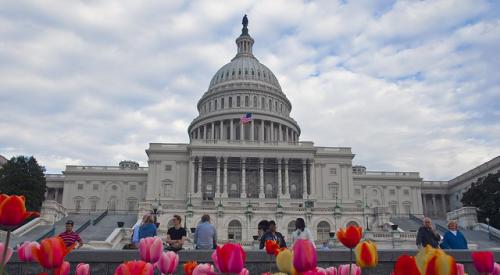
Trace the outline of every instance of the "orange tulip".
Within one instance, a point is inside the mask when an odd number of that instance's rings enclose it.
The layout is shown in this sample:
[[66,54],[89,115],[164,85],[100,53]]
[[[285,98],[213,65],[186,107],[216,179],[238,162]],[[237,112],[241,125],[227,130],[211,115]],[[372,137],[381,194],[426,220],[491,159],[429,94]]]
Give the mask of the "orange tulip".
[[416,262],[415,257],[406,255],[401,255],[403,256],[398,257],[394,267],[394,275],[419,275],[421,274],[417,266]]
[[142,261],[128,261],[130,262],[125,262],[118,266],[115,270],[115,271],[114,275],[153,275],[154,273],[154,268],[152,264]]
[[31,217],[36,217],[40,215],[38,212],[32,212],[26,211],[25,200],[24,196],[10,195],[0,194],[0,226],[15,226],[20,225],[27,219]]
[[53,237],[41,241],[39,246],[32,247],[32,251],[34,259],[43,267],[47,269],[51,269],[58,268],[63,264],[64,258],[71,250],[75,246],[68,248],[66,247],[63,240],[58,237]]
[[375,267],[378,263],[378,257],[377,248],[376,244],[370,241],[365,241],[363,242],[358,244],[355,249],[356,259],[356,265],[360,266],[362,268],[368,268]]
[[277,241],[275,240],[267,240],[266,239],[265,244],[266,253],[272,255],[270,254],[276,255],[278,254],[280,247]]
[[340,242],[345,246],[351,249],[355,247],[359,242],[362,236],[362,228],[360,227],[355,226],[351,225],[347,229],[341,228],[337,231],[337,237]]
[[184,271],[186,275],[192,275],[193,271],[196,267],[199,264],[195,261],[188,261],[183,265]]

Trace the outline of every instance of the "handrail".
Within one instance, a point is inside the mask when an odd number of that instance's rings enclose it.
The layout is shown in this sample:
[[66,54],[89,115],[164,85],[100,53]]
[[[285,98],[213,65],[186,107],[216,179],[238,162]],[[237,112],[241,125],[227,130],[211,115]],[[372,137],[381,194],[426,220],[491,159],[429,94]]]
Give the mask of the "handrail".
[[409,214],[409,217],[410,219],[420,223],[423,223],[423,220],[412,214]]
[[78,233],[80,233],[84,230],[89,226],[90,226],[91,223],[91,219],[88,220],[77,229],[76,230],[75,232]]
[[55,227],[51,227],[53,228],[51,229],[35,241],[39,242],[44,239],[50,237],[54,236],[55,234]]
[[447,232],[449,230],[443,226],[442,226],[439,224],[435,223],[435,225],[436,229],[442,232],[443,233]]
[[92,225],[96,225],[98,223],[106,216],[107,216],[108,212],[108,210],[104,210],[106,211],[102,211],[104,212],[100,214],[97,218],[92,221]]

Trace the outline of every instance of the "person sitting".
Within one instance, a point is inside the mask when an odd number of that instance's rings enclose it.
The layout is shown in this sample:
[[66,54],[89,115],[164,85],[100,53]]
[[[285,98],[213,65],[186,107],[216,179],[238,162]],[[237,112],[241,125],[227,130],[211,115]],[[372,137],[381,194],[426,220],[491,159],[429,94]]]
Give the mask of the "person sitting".
[[144,218],[143,223],[140,225],[139,230],[139,241],[144,238],[149,237],[153,237],[157,235],[157,230],[156,226],[153,221],[153,217],[149,214],[147,214]]
[[440,245],[441,249],[468,249],[468,245],[466,240],[463,234],[458,230],[456,221],[453,221],[453,220],[448,222],[448,228],[449,230],[445,233],[442,241]]
[[314,247],[316,247],[314,241],[311,231],[305,226],[305,220],[301,218],[297,218],[295,223],[296,229],[292,234],[292,240],[294,244],[296,240],[301,239],[306,240],[310,240]]
[[166,249],[172,251],[177,251],[181,250],[183,245],[187,238],[187,233],[185,228],[181,227],[182,218],[178,215],[173,215],[174,226],[168,229],[166,242],[168,245]]
[[74,232],[73,229],[74,223],[72,220],[68,220],[65,224],[65,231],[59,234],[58,237],[62,238],[66,247],[70,247],[77,242],[78,242],[78,248],[80,248],[83,244],[83,242],[78,233]]
[[274,220],[272,220],[268,222],[269,228],[267,232],[262,236],[260,240],[260,244],[259,248],[262,249],[265,247],[265,242],[268,240],[272,240],[278,242],[280,248],[287,248],[286,243],[284,238],[282,234],[281,233],[276,231],[276,224]]
[[210,222],[210,217],[208,214],[204,214],[201,219],[201,223],[197,225],[194,235],[194,242],[196,249],[213,249],[216,247],[217,239],[217,233],[215,228]]

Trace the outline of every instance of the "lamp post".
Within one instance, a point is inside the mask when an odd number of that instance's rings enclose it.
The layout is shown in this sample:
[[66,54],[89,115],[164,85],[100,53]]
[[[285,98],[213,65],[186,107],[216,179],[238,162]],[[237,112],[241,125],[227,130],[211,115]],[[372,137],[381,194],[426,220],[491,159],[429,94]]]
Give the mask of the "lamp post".
[[487,232],[488,230],[488,239],[492,240],[491,239],[490,228],[490,223],[489,225],[490,220],[489,217],[485,217],[487,218],[485,219],[487,223],[488,227]]
[[159,227],[159,223],[157,221],[158,210],[160,206],[157,202],[154,202],[152,205],[153,214],[154,224],[155,224],[158,229]]
[[398,228],[398,225],[397,224],[393,224],[391,225],[392,233],[392,247],[395,248],[395,239]]

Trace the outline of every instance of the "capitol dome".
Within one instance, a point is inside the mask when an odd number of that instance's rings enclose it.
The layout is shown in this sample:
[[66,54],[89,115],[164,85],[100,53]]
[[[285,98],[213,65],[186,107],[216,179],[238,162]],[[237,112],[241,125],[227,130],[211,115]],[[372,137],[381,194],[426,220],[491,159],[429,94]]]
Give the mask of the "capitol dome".
[[[247,26],[248,21],[245,15],[243,22],[242,34],[236,39],[237,53],[231,61],[220,68],[211,79],[208,89],[198,102],[197,106],[199,113],[198,117],[194,119],[188,129],[191,141],[209,141],[213,143],[226,141],[276,142],[297,143],[299,138],[300,129],[296,121],[290,117],[292,105],[283,92],[277,79],[273,72],[259,61],[253,54],[252,49],[255,40],[249,35]],[[252,117],[248,123],[240,123],[241,117],[248,114]]]

